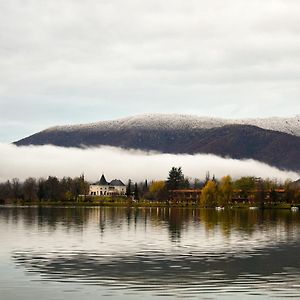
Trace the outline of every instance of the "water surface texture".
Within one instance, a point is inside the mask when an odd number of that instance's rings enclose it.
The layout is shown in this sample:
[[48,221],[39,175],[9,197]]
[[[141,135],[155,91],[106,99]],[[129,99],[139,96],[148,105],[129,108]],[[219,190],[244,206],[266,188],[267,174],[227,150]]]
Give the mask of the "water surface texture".
[[224,211],[172,208],[113,208],[13,207],[1,206],[0,211],[0,231],[1,237],[0,260],[0,285],[1,299],[127,299],[172,299],[176,298],[207,299],[249,299],[300,298],[300,212],[292,212],[288,210],[232,210]]

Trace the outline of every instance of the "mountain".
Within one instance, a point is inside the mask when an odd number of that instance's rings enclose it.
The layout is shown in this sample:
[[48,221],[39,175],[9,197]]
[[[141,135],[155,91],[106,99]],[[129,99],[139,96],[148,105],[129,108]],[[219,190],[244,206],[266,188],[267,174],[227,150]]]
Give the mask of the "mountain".
[[185,153],[189,154],[208,153],[240,159],[249,158],[264,162],[277,167],[296,171],[300,171],[300,116],[289,118],[279,118],[236,120],[231,120],[212,118],[208,118],[186,115],[155,115],[144,115],[110,121],[105,121],[88,124],[61,126],[52,127],[16,142],[15,145],[41,145],[50,144],[65,147],[76,147],[105,145],[128,148],[159,151],[165,153]]

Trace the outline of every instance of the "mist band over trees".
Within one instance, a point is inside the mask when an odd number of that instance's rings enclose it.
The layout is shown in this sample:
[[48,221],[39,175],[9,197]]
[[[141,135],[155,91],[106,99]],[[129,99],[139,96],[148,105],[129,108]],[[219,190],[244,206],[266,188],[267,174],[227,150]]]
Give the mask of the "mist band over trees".
[[289,178],[293,180],[299,179],[300,173],[278,169],[254,160],[239,160],[216,156],[209,154],[198,154],[192,155],[159,153],[109,147],[85,148],[86,149],[65,148],[46,145],[42,146],[35,146],[17,147],[13,145],[0,144],[0,182],[13,178],[18,178],[23,181],[29,177],[33,177],[38,178],[42,177],[46,178],[50,175],[60,178],[67,177],[75,177],[84,172],[85,176],[88,181],[95,181],[99,177],[99,173],[103,172],[109,177],[113,177],[117,176],[125,182],[130,178],[136,182],[141,182],[147,177],[149,184],[151,180],[160,180],[165,178],[172,166],[181,166],[189,177],[196,178],[200,178],[204,177],[207,170],[214,174],[219,178],[227,174],[231,176],[235,179],[246,176],[252,176],[266,178],[277,178],[280,180],[285,180]]

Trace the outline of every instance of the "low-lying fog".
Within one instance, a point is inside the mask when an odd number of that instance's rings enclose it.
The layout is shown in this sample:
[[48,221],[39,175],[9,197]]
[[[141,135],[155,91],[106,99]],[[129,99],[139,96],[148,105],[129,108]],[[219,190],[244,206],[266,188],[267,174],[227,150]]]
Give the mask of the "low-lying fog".
[[276,178],[280,180],[290,179],[294,180],[298,179],[300,175],[294,172],[281,170],[253,160],[238,160],[227,158],[222,158],[211,154],[185,155],[164,154],[152,152],[146,152],[109,147],[90,148],[86,149],[70,148],[64,148],[52,146],[33,146],[19,147],[9,144],[0,144],[0,181],[4,181],[8,179],[17,178],[22,180],[28,177],[46,177],[50,175],[56,176],[60,178],[66,176],[74,177],[84,173],[88,181],[95,181],[104,173],[109,181],[117,177],[125,182],[130,178],[134,181],[141,181],[145,179],[151,180],[166,179],[169,171],[172,166],[181,166],[185,175],[192,178],[197,178],[204,179],[207,171],[219,178],[228,174],[235,178],[243,176],[255,176],[265,178]]

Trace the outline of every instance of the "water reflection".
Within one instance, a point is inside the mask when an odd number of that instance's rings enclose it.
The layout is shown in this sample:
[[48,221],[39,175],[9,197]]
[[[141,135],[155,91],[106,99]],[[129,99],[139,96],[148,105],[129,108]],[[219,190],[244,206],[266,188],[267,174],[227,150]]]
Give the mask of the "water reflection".
[[201,294],[221,295],[230,294],[238,296],[245,295],[262,295],[272,297],[285,297],[289,296],[300,297],[300,262],[298,258],[300,246],[300,215],[289,211],[271,210],[260,211],[234,210],[223,211],[169,208],[150,208],[144,209],[116,208],[19,208],[0,208],[0,219],[2,224],[10,224],[10,228],[18,228],[19,235],[33,233],[33,237],[24,244],[21,239],[10,247],[12,260],[19,267],[26,270],[27,274],[38,274],[41,281],[68,282],[101,286],[109,286],[113,290],[131,291],[135,293],[149,292],[155,295],[163,294],[192,297]]
[[256,287],[256,293],[261,292],[257,288],[277,291],[281,283],[284,294],[293,293],[299,296],[299,290],[292,288],[300,284],[300,263],[297,259],[299,251],[299,242],[292,245],[275,248],[267,248],[262,251],[245,255],[229,255],[223,252],[222,256],[186,254],[168,255],[154,251],[141,252],[134,255],[122,255],[118,256],[100,255],[96,253],[54,253],[14,252],[13,257],[17,265],[25,266],[28,272],[39,272],[45,280],[49,280],[108,285],[114,287],[125,287],[133,290],[148,289],[154,292],[161,290],[167,290],[176,294],[180,291],[198,294],[204,291],[212,291],[222,293],[235,290],[237,287],[250,295]]

